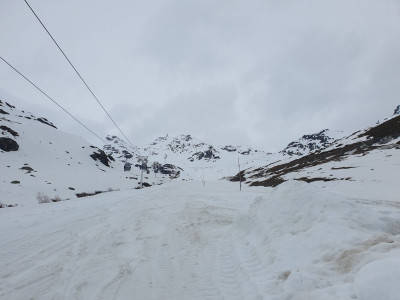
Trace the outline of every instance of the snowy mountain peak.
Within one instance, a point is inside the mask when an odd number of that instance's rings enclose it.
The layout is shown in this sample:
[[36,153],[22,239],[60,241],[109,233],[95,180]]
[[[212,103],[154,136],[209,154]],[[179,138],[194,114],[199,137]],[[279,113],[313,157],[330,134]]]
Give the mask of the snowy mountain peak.
[[183,153],[192,151],[197,149],[213,147],[187,134],[182,134],[175,137],[172,137],[168,135],[164,137],[159,137],[147,147],[143,150],[148,151],[150,154],[155,153],[162,151],[171,151],[174,153]]
[[280,152],[283,154],[293,156],[291,155],[301,156],[309,153],[315,151],[323,149],[327,147],[339,138],[343,137],[345,133],[338,131],[332,131],[328,129],[325,129],[317,133],[304,135],[298,140],[289,143],[285,149]]

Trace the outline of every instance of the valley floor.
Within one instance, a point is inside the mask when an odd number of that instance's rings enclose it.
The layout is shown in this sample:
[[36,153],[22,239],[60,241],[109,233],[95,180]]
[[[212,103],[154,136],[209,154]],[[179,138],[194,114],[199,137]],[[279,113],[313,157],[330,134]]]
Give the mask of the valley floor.
[[98,196],[35,206],[0,209],[0,299],[271,299],[275,300],[290,299],[397,299],[400,292],[397,281],[400,275],[400,202],[349,198],[328,192],[325,188],[301,182],[288,182],[277,188],[246,188],[240,193],[237,184],[219,181],[203,183],[193,181],[173,183],[146,189],[105,193]]

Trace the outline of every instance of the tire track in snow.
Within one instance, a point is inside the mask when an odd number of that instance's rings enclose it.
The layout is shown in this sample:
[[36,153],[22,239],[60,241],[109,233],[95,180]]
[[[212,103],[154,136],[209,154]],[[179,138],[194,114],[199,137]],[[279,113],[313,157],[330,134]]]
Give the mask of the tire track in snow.
[[[135,198],[121,197],[119,201],[76,202],[69,209],[70,216],[66,216],[58,221],[55,215],[49,223],[53,228],[38,235],[37,239],[25,239],[30,231],[21,231],[16,243],[24,249],[9,246],[15,258],[11,264],[7,265],[7,273],[0,273],[7,277],[7,286],[0,283],[0,299],[4,288],[4,298],[25,298],[21,295],[29,295],[34,299],[128,299],[256,299],[262,286],[257,280],[264,275],[256,266],[262,264],[262,260],[253,249],[246,246],[246,239],[234,230],[236,225],[232,223],[237,212],[232,206],[232,202],[226,193],[205,193],[186,188],[178,192],[173,191],[170,195],[163,189],[136,194]],[[36,251],[27,259],[34,263],[29,266],[26,275],[9,274],[13,265],[16,269],[24,267],[16,260],[29,252],[29,246]],[[20,287],[20,293],[13,292],[10,285]],[[47,242],[48,246],[38,243],[42,239]],[[33,270],[38,272],[32,277]],[[18,279],[20,285],[14,285]],[[57,211],[61,217],[63,212]]]

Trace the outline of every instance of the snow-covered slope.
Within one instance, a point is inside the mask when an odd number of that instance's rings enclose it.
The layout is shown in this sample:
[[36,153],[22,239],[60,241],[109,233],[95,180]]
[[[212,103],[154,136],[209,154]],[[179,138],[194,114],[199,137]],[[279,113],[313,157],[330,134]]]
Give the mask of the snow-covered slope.
[[[254,186],[258,185],[265,186],[276,186],[288,180],[293,180],[309,182],[319,182],[323,186],[328,182],[332,182],[331,186],[336,185],[351,186],[353,182],[365,182],[365,187],[357,192],[366,195],[373,189],[381,189],[380,185],[384,182],[388,183],[388,196],[393,198],[397,191],[398,171],[400,163],[400,115],[394,115],[381,123],[336,141],[323,150],[314,152],[296,159],[292,159],[282,162],[277,162],[261,167],[247,169],[241,173],[241,177],[246,179],[246,183]],[[239,174],[232,178],[232,180],[239,181]]]
[[105,153],[113,155],[118,160],[123,163],[128,162],[134,166],[139,167],[138,158],[140,155],[148,157],[148,165],[150,174],[154,172],[153,164],[160,165],[166,165],[175,170],[171,172],[171,177],[185,180],[189,180],[193,179],[198,180],[204,176],[208,179],[220,179],[224,177],[231,176],[238,171],[238,158],[239,160],[241,169],[246,169],[276,162],[286,162],[307,154],[318,151],[330,146],[333,142],[343,137],[343,132],[325,129],[318,133],[314,134],[305,135],[296,141],[290,142],[285,149],[277,153],[269,153],[262,150],[258,150],[247,146],[234,146],[230,145],[216,146],[202,141],[190,135],[183,134],[175,137],[168,136],[156,138],[154,142],[141,149],[137,148],[133,149],[123,140],[117,136],[107,136],[106,139],[111,143],[103,147]]
[[[335,141],[326,148],[300,156],[268,153],[247,148],[230,146],[216,147],[187,135],[159,138],[147,147],[136,152],[125,146],[117,138],[109,137],[112,146],[105,150],[112,151],[118,160],[110,161],[97,149],[81,139],[58,130],[50,122],[0,101],[0,168],[1,172],[0,199],[5,204],[23,204],[9,209],[0,209],[0,237],[2,253],[0,257],[0,299],[188,299],[345,300],[397,300],[400,290],[398,282],[400,266],[400,186],[398,182],[400,163],[400,115],[396,114],[372,127]],[[126,160],[134,162],[138,154],[149,156],[149,167],[156,162],[163,166],[145,173],[145,181],[154,183],[152,189],[134,190],[140,170],[135,167],[124,173],[122,167]],[[241,174],[247,184],[240,192],[238,183],[215,180],[236,172],[238,156],[245,169]],[[33,206],[36,191],[71,200]],[[109,189],[119,190],[82,199],[76,199],[75,193]],[[160,171],[179,171],[178,180],[171,180],[171,176]]]
[[1,172],[0,189],[0,202],[4,205],[18,205],[32,203],[37,203],[35,196],[38,192],[43,193],[54,199],[60,197],[61,199],[74,198],[77,193],[91,193],[95,191],[105,191],[109,189],[113,189],[136,186],[136,182],[128,179],[115,162],[105,155],[103,151],[80,138],[63,132],[57,129],[55,125],[46,119],[37,117],[30,113],[19,109],[4,101],[0,101],[0,168]]
[[[198,180],[204,176],[207,179],[219,179],[226,176],[230,176],[238,171],[238,157],[242,168],[247,168],[268,161],[275,160],[283,156],[280,154],[275,154],[267,153],[263,151],[241,146],[214,146],[189,135],[181,135],[174,137],[168,136],[158,138],[149,145],[139,150],[141,155],[148,157],[148,165],[151,176],[155,176],[153,165],[170,165],[174,166],[176,171],[179,171],[179,176],[173,171],[173,176],[180,179],[189,180],[193,179]],[[106,153],[114,156],[122,162],[127,161],[138,167],[137,162],[138,153],[136,149],[132,149],[121,139],[116,136],[108,136],[107,139],[111,143],[103,148]]]

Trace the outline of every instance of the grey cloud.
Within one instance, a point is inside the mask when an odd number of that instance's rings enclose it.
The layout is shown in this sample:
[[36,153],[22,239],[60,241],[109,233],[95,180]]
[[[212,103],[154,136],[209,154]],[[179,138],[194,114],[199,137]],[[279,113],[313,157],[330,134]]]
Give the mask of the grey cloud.
[[[390,114],[399,101],[400,61],[400,4],[397,0],[267,1],[263,0],[235,1],[224,0],[214,1],[155,0],[150,2],[121,0],[112,2],[88,0],[84,2],[75,0],[58,3],[46,0],[31,2],[99,98],[135,143],[143,144],[160,135],[187,132],[205,139],[227,143],[247,143],[271,150],[278,150],[300,135],[327,128],[351,130],[364,127]],[[0,26],[7,29],[0,32],[3,55],[11,59],[37,83],[75,114],[105,133],[116,133],[114,127],[88,93],[22,2],[6,0],[0,2]],[[9,93],[41,105],[43,98],[35,92],[4,66],[0,66],[0,86]],[[59,119],[58,112],[54,108],[54,116]]]

